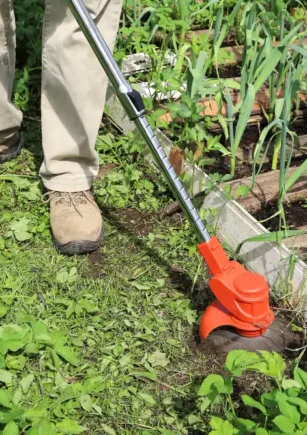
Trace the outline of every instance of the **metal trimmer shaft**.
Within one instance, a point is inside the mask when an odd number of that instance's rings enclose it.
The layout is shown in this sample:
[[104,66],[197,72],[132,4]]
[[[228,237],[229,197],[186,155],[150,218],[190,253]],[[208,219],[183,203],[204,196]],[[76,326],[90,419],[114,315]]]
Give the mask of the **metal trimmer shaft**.
[[81,29],[97,57],[115,90],[118,97],[126,112],[130,119],[134,121],[139,131],[148,145],[160,170],[164,175],[167,180],[170,187],[190,222],[194,227],[200,242],[207,242],[211,238],[190,198],[174,170],[156,136],[145,117],[145,109],[143,101],[140,94],[130,86],[119,68],[110,51],[104,39],[98,29],[93,19],[87,10],[82,0],[66,0]]

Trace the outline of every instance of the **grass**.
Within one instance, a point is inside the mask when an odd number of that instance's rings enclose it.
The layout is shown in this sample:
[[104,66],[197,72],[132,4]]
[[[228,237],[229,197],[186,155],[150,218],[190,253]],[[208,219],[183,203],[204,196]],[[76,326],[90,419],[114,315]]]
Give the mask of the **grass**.
[[[39,165],[41,155],[38,142],[33,145],[33,138],[40,138],[36,123],[30,122],[27,126],[30,149],[24,150],[18,159],[1,167],[0,184],[1,221],[0,232],[0,305],[3,325],[13,324],[20,328],[41,329],[42,338],[16,351],[10,351],[0,359],[0,384],[2,369],[13,377],[5,386],[13,406],[36,410],[19,425],[24,430],[44,418],[66,433],[81,433],[70,422],[72,432],[64,430],[67,419],[77,421],[90,434],[114,433],[131,434],[187,433],[189,408],[185,404],[193,398],[206,370],[206,356],[190,348],[195,339],[194,324],[198,316],[197,308],[207,305],[207,280],[195,252],[191,253],[184,247],[194,239],[188,227],[180,221],[162,221],[152,212],[140,212],[135,208],[113,208],[104,203],[105,229],[105,241],[99,252],[83,257],[66,257],[57,253],[52,244],[49,230],[47,206],[40,202],[37,187],[36,170]],[[65,352],[57,350],[57,338],[64,336]],[[30,386],[23,387],[26,381],[30,375]],[[201,273],[201,294],[198,286]],[[102,205],[103,197],[96,197]],[[158,201],[162,206],[161,196]]]

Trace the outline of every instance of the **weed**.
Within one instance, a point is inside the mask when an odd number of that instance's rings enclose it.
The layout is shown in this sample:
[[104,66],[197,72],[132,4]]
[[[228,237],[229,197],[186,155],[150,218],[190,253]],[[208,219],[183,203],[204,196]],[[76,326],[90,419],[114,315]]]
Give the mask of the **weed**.
[[[200,430],[207,428],[203,421],[207,413],[211,414],[209,420],[210,429],[208,433],[212,434],[234,434],[253,433],[257,435],[262,435],[284,433],[306,434],[306,385],[307,373],[298,367],[300,358],[292,365],[292,377],[286,376],[286,364],[279,354],[262,351],[258,353],[243,351],[231,351],[227,357],[225,368],[229,375],[224,377],[220,375],[210,374],[203,382],[198,392],[198,404],[200,415],[193,415],[194,427]],[[245,394],[241,396],[240,403],[234,400],[234,380],[247,371],[255,371],[273,380],[275,387],[261,394],[257,399]],[[215,415],[215,410],[222,406],[226,419]],[[244,419],[241,413],[244,408]]]

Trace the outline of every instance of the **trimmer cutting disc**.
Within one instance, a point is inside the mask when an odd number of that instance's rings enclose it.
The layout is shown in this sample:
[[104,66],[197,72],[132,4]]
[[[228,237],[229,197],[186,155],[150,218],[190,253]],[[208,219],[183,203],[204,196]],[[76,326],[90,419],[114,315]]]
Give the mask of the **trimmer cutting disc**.
[[222,328],[215,330],[209,335],[207,339],[201,342],[199,349],[206,352],[210,349],[217,353],[228,353],[232,350],[245,350],[253,352],[262,350],[271,352],[274,351],[280,353],[293,353],[293,358],[298,353],[294,351],[301,346],[297,333],[292,331],[288,321],[280,317],[276,319],[264,334],[258,337],[252,338],[247,338],[239,335],[234,329],[226,328]]

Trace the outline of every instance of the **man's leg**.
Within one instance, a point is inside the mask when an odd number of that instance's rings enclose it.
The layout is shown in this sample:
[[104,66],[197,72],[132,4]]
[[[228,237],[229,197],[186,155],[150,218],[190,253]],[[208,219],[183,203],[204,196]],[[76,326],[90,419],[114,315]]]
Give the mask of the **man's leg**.
[[[62,252],[70,254],[84,252],[95,249],[99,246],[102,231],[101,216],[89,191],[98,171],[98,157],[94,148],[103,112],[107,83],[107,77],[66,4],[64,0],[46,0],[44,32],[42,97],[42,118],[44,161],[40,172],[44,185],[48,190],[51,209],[51,225],[56,245]],[[85,0],[85,4],[96,22],[109,47],[113,49],[118,29],[122,0]]]
[[11,159],[16,156],[21,146],[21,140],[19,136],[19,131],[22,120],[22,115],[20,111],[15,108],[11,101],[12,90],[14,77],[15,65],[15,24],[12,0],[0,0],[0,163]]

